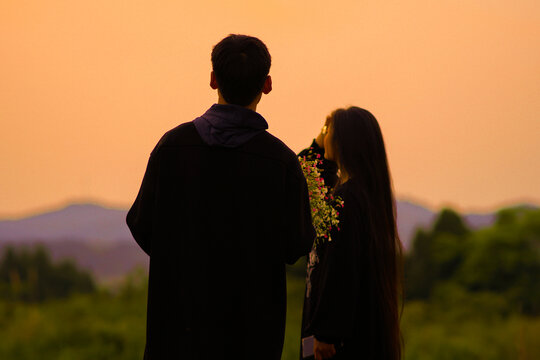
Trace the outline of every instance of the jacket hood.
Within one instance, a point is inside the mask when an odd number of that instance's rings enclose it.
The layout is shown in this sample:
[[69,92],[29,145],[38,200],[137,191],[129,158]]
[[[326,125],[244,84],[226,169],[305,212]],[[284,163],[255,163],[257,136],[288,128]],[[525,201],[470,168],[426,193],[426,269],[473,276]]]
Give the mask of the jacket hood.
[[228,105],[214,104],[207,112],[193,121],[193,122],[199,134],[205,143],[211,146],[219,146],[232,148],[240,146],[244,144],[255,136],[265,131],[268,127],[266,120],[256,112],[237,105]]

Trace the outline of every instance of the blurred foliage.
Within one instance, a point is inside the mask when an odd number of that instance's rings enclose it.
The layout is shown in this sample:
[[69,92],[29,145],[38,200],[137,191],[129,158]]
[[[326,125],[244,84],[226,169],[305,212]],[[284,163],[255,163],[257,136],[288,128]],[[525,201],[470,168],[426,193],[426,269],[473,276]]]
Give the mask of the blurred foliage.
[[64,298],[74,293],[89,293],[95,291],[96,285],[90,273],[79,269],[72,260],[65,260],[57,264],[53,263],[47,250],[42,245],[34,249],[6,247],[0,262],[0,299],[15,301],[36,302],[41,302],[48,299],[59,298]]
[[[73,359],[98,359],[141,360],[144,351],[145,337],[147,283],[138,275],[131,275],[124,285],[114,291],[100,290],[91,294],[75,295],[67,299],[48,301],[38,304],[0,302],[0,359],[34,360]],[[476,359],[495,360],[540,358],[540,343],[537,338],[540,331],[540,319],[507,312],[507,301],[503,296],[487,292],[469,293],[458,285],[448,283],[437,287],[430,301],[413,301],[405,305],[402,321],[402,327],[405,340],[405,360],[449,359]],[[305,287],[304,278],[295,274],[288,274],[288,284],[287,325],[282,360],[295,360],[299,359],[300,330],[303,298]]]
[[[526,208],[502,209],[492,227],[476,231],[469,229],[457,213],[449,209],[443,210],[431,229],[418,231],[411,251],[406,258],[406,275],[407,297],[402,318],[406,360],[450,359],[467,360],[540,359],[540,319],[538,312],[539,299],[540,211]],[[140,269],[127,276],[123,283],[113,289],[98,289],[86,294],[71,293],[68,298],[46,297],[41,302],[23,301],[24,297],[4,297],[0,302],[0,359],[102,359],[137,360],[142,358],[145,342],[147,277],[145,271]],[[283,354],[283,360],[297,360],[299,356],[300,331],[305,280],[305,261],[301,260],[296,264],[287,268],[287,324]],[[46,255],[27,252],[17,254],[18,261],[24,264],[50,263]],[[29,281],[28,268],[18,268],[21,284]],[[6,285],[5,255],[0,266],[1,282]],[[36,300],[37,295],[27,295]]]
[[407,297],[411,299],[428,299],[433,289],[438,282],[446,280],[452,277],[463,262],[466,254],[467,239],[471,233],[459,215],[451,209],[443,209],[430,231],[419,229],[414,237],[412,251],[405,257],[405,280]]
[[505,304],[506,300],[500,296],[489,293],[467,293],[459,291],[455,294],[450,294],[448,288],[440,292],[444,300],[440,304],[436,299],[429,302],[417,301],[407,303],[405,309],[402,320],[402,328],[405,341],[405,360],[432,360],[436,359],[477,360],[536,359],[540,358],[540,344],[539,340],[540,328],[540,317],[529,317],[518,314],[497,313],[497,311],[506,310]]
[[470,230],[465,224],[463,220],[459,214],[451,209],[446,208],[441,211],[433,226],[433,232],[439,234],[447,233],[458,237],[462,237],[468,234]]
[[77,294],[65,299],[50,300],[42,303],[0,302],[0,359],[15,359],[22,360],[75,359],[79,360],[110,359],[126,360],[131,359],[141,359],[144,351],[146,315],[146,283],[131,279],[116,291],[99,290],[90,294]]
[[405,280],[407,299],[412,300],[432,300],[435,294],[442,291],[440,285],[446,283],[446,289],[459,289],[469,296],[484,293],[505,298],[506,313],[522,313],[528,315],[538,315],[540,310],[540,210],[520,207],[502,210],[498,213],[496,223],[491,227],[476,231],[471,231],[456,212],[446,209],[442,211],[431,230],[419,230],[413,240],[412,250],[405,259]]

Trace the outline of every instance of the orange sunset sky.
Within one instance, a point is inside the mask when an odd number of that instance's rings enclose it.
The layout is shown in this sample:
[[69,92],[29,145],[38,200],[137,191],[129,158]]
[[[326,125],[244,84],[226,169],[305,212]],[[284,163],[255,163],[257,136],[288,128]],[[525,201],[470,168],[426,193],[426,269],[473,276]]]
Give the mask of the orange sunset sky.
[[540,203],[540,2],[536,0],[442,0],[376,1],[348,0],[188,1],[50,0],[46,1],[0,0],[0,218],[16,218],[74,201],[93,201],[111,206],[128,207],[136,196],[150,151],[165,131],[202,114],[218,98],[209,85],[211,47],[229,33],[244,33],[262,38],[272,54],[273,92],[263,98],[257,110],[269,121],[270,131],[297,152],[311,143],[329,112],[337,107],[356,105],[368,109],[378,118],[384,134],[397,198],[414,200],[435,210],[448,204],[464,211],[490,211],[499,207],[522,202]]

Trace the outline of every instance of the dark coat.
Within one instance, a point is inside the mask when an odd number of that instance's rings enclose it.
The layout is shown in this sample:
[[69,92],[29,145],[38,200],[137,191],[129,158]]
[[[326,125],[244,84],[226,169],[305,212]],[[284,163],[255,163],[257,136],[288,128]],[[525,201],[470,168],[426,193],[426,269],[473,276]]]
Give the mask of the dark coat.
[[291,264],[310,251],[315,234],[312,224],[306,183],[296,156],[287,146],[266,131],[266,121],[255,112],[234,106],[214,105],[207,113],[192,122],[183,124],[166,133],[152,152],[139,194],[127,216],[127,222],[136,241],[150,257],[150,268],[148,298],[146,359],[280,359],[284,338],[286,299],[285,264]]
[[370,359],[374,358],[371,352],[372,333],[379,324],[373,323],[371,313],[374,305],[371,296],[371,279],[368,268],[367,245],[369,233],[366,213],[363,204],[362,196],[356,193],[356,187],[350,180],[336,189],[335,195],[341,198],[344,202],[343,208],[339,208],[339,229],[334,229],[331,234],[332,240],[324,242],[313,249],[309,256],[308,269],[302,324],[302,337],[314,335],[318,340],[327,343],[334,343],[339,350],[334,359]]

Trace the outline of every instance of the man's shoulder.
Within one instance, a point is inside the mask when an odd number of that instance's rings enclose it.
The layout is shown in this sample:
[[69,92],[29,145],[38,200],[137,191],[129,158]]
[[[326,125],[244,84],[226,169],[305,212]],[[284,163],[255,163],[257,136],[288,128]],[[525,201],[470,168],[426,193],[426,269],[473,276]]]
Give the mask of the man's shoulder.
[[186,145],[201,145],[202,143],[200,138],[192,121],[190,121],[181,124],[172,129],[168,131],[163,135],[158,143],[157,147],[177,146]]
[[297,161],[297,155],[281,140],[267,131],[264,131],[246,146],[246,149],[257,152],[262,156],[276,160],[288,164],[294,163],[294,161]]
[[[263,131],[248,142],[236,149],[259,157],[281,162],[289,166],[294,166],[297,161],[297,155],[281,140],[267,131]],[[156,149],[167,147],[174,147],[197,146],[207,147],[197,130],[192,120],[181,124],[170,130],[165,133],[157,144]],[[234,149],[227,148],[223,148],[223,151],[234,151]]]

